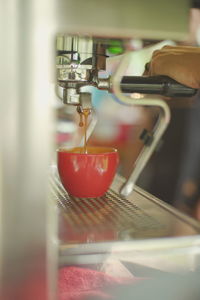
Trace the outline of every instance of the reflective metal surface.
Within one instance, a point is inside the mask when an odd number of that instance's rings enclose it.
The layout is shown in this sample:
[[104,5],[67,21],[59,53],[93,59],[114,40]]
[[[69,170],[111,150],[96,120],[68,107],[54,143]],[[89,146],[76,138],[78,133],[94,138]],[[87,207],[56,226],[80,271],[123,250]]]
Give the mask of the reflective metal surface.
[[95,242],[102,240],[130,240],[151,238],[190,235],[194,235],[200,233],[200,223],[180,213],[163,202],[144,192],[138,188],[130,196],[126,198],[119,195],[118,191],[124,180],[117,176],[110,189],[105,196],[97,198],[77,198],[68,195],[62,185],[56,173],[55,174],[51,179],[51,186],[54,197],[60,208],[60,212],[64,220],[66,231],[66,236],[61,237],[61,244],[65,241],[68,243],[73,243],[81,238],[83,243],[83,234],[85,234],[85,238],[84,242],[88,243]]
[[83,235],[85,235],[85,242],[97,242],[105,239],[112,240],[138,238],[145,238],[158,236],[162,236],[166,234],[166,225],[148,214],[148,213],[136,205],[122,197],[112,190],[108,191],[105,196],[97,198],[78,198],[69,196],[57,180],[57,184],[52,182],[53,191],[63,214],[63,216],[66,222],[62,224],[66,227],[66,237],[63,237],[67,243],[72,243],[81,238],[83,242]]
[[81,98],[80,91],[81,87],[89,85],[97,85],[98,71],[101,70],[105,70],[106,58],[105,52],[105,48],[102,44],[100,40],[98,41],[92,38],[74,35],[76,36],[57,35],[57,55],[56,59],[57,77],[58,85],[64,88],[63,93],[63,102],[66,104],[81,105]]
[[[104,197],[88,199],[82,199],[69,196],[63,188],[57,175],[56,167],[54,167],[51,179],[51,189],[53,196],[59,207],[59,228],[60,250],[59,261],[61,265],[70,264],[91,264],[101,263],[109,257],[131,262],[139,263],[160,269],[173,271],[197,268],[199,264],[200,250],[200,223],[190,218],[158,199],[136,187],[134,192],[130,196],[126,198],[119,196],[119,190],[124,181],[121,177],[117,176],[114,181],[110,189]],[[167,257],[167,265],[165,262]]]
[[200,223],[185,215],[158,199],[136,187],[134,191],[130,196],[126,198],[119,195],[119,191],[124,181],[121,177],[116,176],[111,188],[104,197],[96,198],[86,198],[82,199],[69,196],[63,188],[57,175],[56,166],[51,176],[51,188],[53,196],[59,207],[59,229],[60,251],[59,261],[61,265],[70,264],[82,264],[99,263],[106,260],[107,257],[117,258],[121,260],[138,263],[165,270],[179,270],[197,268],[199,264],[200,250]]

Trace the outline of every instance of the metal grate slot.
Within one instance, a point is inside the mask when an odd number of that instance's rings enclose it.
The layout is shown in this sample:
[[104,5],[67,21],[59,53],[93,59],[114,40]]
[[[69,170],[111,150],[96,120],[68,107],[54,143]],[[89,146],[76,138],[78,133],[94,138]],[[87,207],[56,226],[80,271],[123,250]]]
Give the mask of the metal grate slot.
[[126,239],[131,235],[137,237],[142,238],[150,236],[163,230],[165,225],[160,223],[157,219],[149,215],[145,210],[134,204],[134,202],[120,196],[113,190],[111,189],[107,192],[105,196],[97,198],[80,198],[69,196],[63,187],[57,175],[51,178],[51,186],[53,195],[59,206],[61,215],[62,215],[67,223],[68,231],[71,230],[74,234],[77,233],[90,235],[99,234],[107,232],[113,232],[112,239],[119,239],[119,237]]

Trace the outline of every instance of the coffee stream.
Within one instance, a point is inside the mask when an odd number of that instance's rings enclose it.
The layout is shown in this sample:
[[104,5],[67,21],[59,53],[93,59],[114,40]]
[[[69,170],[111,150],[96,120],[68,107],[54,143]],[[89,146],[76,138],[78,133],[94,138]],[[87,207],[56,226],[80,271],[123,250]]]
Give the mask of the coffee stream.
[[87,153],[87,132],[88,118],[91,112],[91,110],[89,109],[84,109],[79,113],[80,117],[79,127],[80,125],[80,127],[84,127],[84,140],[83,153]]

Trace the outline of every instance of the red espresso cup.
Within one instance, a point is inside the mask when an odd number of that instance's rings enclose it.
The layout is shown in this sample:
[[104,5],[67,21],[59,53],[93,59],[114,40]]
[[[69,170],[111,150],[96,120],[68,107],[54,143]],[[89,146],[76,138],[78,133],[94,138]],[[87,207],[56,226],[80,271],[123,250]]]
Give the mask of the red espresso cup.
[[58,170],[61,182],[68,193],[73,196],[84,198],[91,198],[103,196],[106,192],[111,184],[115,175],[119,160],[119,157],[116,149],[112,148],[96,147],[87,147],[87,153],[83,153],[83,148],[77,147],[78,148],[67,149],[61,148],[57,150],[57,158]]

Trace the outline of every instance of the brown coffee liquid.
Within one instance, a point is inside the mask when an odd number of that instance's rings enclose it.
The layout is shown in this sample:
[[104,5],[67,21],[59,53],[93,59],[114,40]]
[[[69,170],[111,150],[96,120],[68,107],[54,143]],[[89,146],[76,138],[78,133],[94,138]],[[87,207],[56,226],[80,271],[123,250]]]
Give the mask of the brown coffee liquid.
[[79,126],[82,127],[83,127],[84,131],[84,143],[83,148],[79,148],[84,150],[81,151],[83,152],[81,153],[87,153],[87,130],[88,122],[88,118],[91,112],[91,110],[89,109],[84,109],[79,113],[80,115],[80,119]]
[[[87,149],[87,153],[85,154],[102,154],[116,152],[116,149],[107,147],[92,147],[88,146]],[[79,153],[84,154],[84,148],[82,147],[74,147],[76,148],[66,149],[62,149],[63,152],[74,153]]]

